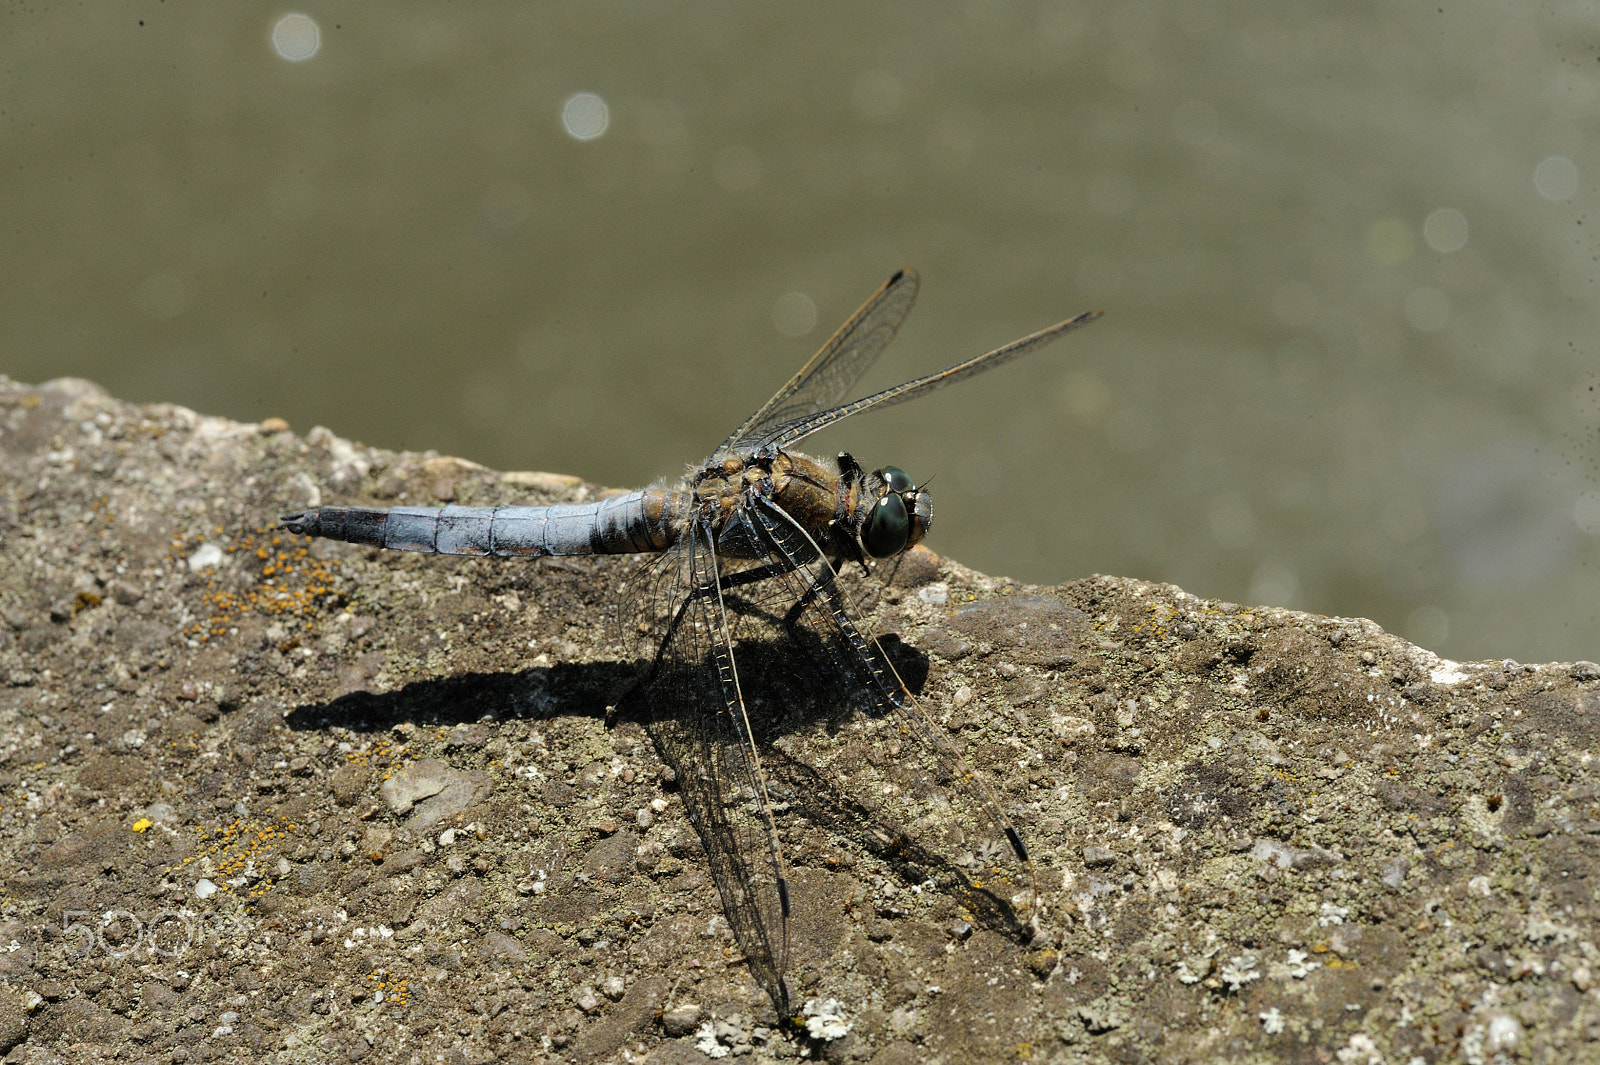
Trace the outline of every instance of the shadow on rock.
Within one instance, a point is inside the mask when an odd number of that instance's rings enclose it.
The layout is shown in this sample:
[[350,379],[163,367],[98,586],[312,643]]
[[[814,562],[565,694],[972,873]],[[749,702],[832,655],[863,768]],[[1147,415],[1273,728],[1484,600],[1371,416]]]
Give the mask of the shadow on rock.
[[357,732],[380,732],[403,722],[446,727],[481,720],[487,716],[499,719],[544,719],[558,717],[605,717],[608,706],[624,694],[640,672],[637,666],[629,663],[593,662],[530,668],[509,673],[470,673],[409,683],[394,691],[379,693],[356,691],[332,700],[298,707],[284,716],[287,726],[298,731],[313,731],[338,726]]

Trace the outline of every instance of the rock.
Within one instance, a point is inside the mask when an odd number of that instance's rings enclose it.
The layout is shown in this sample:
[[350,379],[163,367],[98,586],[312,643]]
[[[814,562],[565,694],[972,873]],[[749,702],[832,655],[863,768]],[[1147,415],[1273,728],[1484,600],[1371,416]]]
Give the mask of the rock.
[[27,1038],[29,1027],[28,1009],[22,992],[16,988],[0,985],[0,1053],[8,1052]]
[[390,854],[383,861],[378,870],[378,875],[385,877],[399,876],[409,872],[422,865],[427,861],[428,855],[422,851],[413,849]]
[[451,729],[445,743],[445,749],[449,751],[482,747],[489,738],[489,731],[484,725],[476,723],[458,725]]
[[[256,1058],[388,1059],[398,1046],[345,1020],[384,983],[384,1011],[421,1008],[405,1056],[537,1056],[545,1033],[564,1060],[702,1053],[691,1038],[710,1020],[717,1046],[758,1056],[799,1057],[728,929],[704,847],[685,809],[704,781],[693,758],[665,766],[647,727],[602,718],[637,673],[602,617],[605,600],[636,571],[636,559],[437,559],[256,532],[308,498],[423,504],[442,480],[463,504],[574,502],[602,491],[567,478],[504,477],[465,462],[365,448],[322,431],[311,441],[161,405],[126,405],[79,381],[30,388],[0,377],[0,679],[12,823],[4,896],[22,917],[0,921],[0,975],[15,989],[45,981],[52,998],[0,987],[0,1045],[51,1036],[82,1059],[200,1057],[217,1027]],[[1585,1061],[1598,969],[1587,953],[1600,912],[1585,884],[1599,883],[1600,673],[1592,663],[1445,662],[1366,621],[1222,603],[1149,582],[1096,576],[1044,589],[986,577],[926,551],[886,596],[845,572],[917,702],[967,765],[929,770],[903,723],[805,703],[807,664],[751,656],[743,670],[788,863],[791,1011],[832,1000],[848,1033],[825,1053],[857,1059],[993,1060],[1062,1043],[1083,1059],[1154,1059],[1197,1045],[1240,1059],[1280,1056],[1291,1031],[1306,1060],[1453,1060],[1496,1053]],[[103,906],[174,934],[189,955],[145,959],[168,983],[91,963],[59,966],[62,945],[92,934]],[[1033,858],[1029,879],[952,785],[964,767],[978,773]],[[738,791],[705,827],[763,846],[750,791]],[[273,1023],[243,999],[270,988]],[[58,941],[39,915],[84,926]],[[176,1022],[201,1041],[168,1045]]]
[[677,1006],[663,1013],[661,1017],[661,1025],[666,1034],[673,1037],[681,1037],[694,1031],[699,1024],[703,1012],[701,1006],[691,1003]]
[[669,981],[663,976],[652,976],[637,981],[622,994],[614,1006],[607,1010],[597,1024],[587,1032],[579,1046],[577,1056],[579,1060],[608,1060],[626,1041],[647,1029],[655,1015],[669,986]]
[[338,805],[347,806],[354,802],[365,790],[370,773],[365,766],[357,764],[348,764],[339,768],[330,775],[329,785],[334,800]]
[[367,828],[363,835],[360,847],[361,853],[374,862],[383,862],[388,856],[389,849],[394,839],[395,834],[393,830],[385,826],[374,825]]
[[408,814],[418,801],[438,794],[446,788],[455,777],[455,772],[445,763],[432,759],[425,759],[406,768],[383,783],[379,791],[380,796],[391,812],[400,815]]
[[498,930],[491,930],[484,935],[482,948],[486,956],[506,961],[520,961],[527,957],[528,952],[519,940]]
[[489,778],[480,771],[463,771],[454,769],[445,763],[434,759],[425,759],[410,766],[385,782],[380,789],[380,796],[393,814],[409,814],[408,827],[416,831],[426,831],[441,822],[454,817],[485,797],[489,791]]

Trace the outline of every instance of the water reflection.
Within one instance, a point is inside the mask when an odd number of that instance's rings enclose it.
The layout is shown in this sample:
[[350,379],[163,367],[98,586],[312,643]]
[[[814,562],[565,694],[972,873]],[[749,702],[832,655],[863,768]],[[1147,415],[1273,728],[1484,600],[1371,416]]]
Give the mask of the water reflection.
[[[1002,3],[979,0],[908,21],[897,8],[621,7],[601,21],[588,9],[539,5],[406,9],[348,23],[231,5],[154,6],[136,33],[116,7],[18,7],[7,20],[10,87],[0,127],[16,166],[0,182],[0,221],[19,272],[0,307],[5,372],[28,381],[78,373],[133,399],[171,401],[252,421],[273,414],[386,446],[434,447],[502,468],[548,467],[612,484],[645,484],[700,454],[814,348],[816,324],[841,317],[887,269],[913,262],[929,281],[922,306],[879,383],[1000,340],[1079,303],[1106,307],[1107,323],[1068,354],[995,375],[948,408],[863,423],[827,443],[938,478],[934,548],[990,571],[1046,582],[1097,571],[1153,577],[1240,602],[1257,593],[1318,611],[1367,615],[1400,632],[1425,605],[1447,617],[1446,654],[1591,657],[1600,636],[1600,418],[1594,397],[1595,258],[1592,124],[1600,71],[1564,45],[1590,31],[1581,8],[1281,8],[1264,5]],[[997,476],[1028,505],[995,507]]]

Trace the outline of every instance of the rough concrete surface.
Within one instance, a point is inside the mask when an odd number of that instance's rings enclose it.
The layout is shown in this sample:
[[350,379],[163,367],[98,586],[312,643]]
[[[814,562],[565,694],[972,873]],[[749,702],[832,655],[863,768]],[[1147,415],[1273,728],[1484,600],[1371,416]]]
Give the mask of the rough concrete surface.
[[[0,1046],[6,1061],[700,1061],[720,1055],[839,1061],[1241,1061],[1382,1062],[1600,1060],[1600,930],[1597,926],[1599,668],[1592,664],[1449,663],[1367,622],[1200,600],[1174,587],[1100,576],[1042,588],[986,577],[919,549],[887,587],[852,584],[917,664],[922,703],[990,781],[1033,852],[1043,900],[1025,927],[972,911],[934,856],[922,868],[854,833],[789,814],[783,826],[795,899],[787,969],[799,1019],[782,1025],[740,960],[680,801],[638,724],[606,728],[604,714],[638,668],[612,652],[603,608],[631,559],[512,562],[393,554],[267,532],[278,513],[319,502],[534,502],[584,499],[599,490],[569,477],[496,473],[456,459],[378,451],[334,437],[121,403],[82,380],[28,387],[0,377]],[[847,750],[857,735],[847,726],[814,742]],[[811,736],[774,744],[803,763]]]

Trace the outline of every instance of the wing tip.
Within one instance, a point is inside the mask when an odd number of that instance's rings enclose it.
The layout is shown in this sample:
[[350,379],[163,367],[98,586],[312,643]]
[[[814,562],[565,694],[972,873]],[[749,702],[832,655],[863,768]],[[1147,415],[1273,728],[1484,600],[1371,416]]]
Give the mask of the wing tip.
[[1063,332],[1099,319],[1104,316],[1104,310],[1096,309],[1079,313],[1046,330],[1047,333]]

